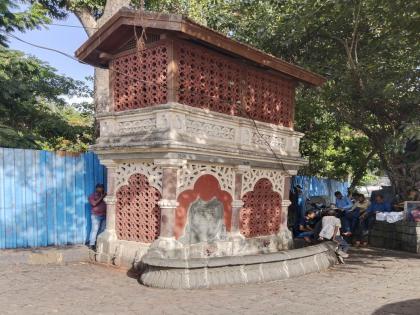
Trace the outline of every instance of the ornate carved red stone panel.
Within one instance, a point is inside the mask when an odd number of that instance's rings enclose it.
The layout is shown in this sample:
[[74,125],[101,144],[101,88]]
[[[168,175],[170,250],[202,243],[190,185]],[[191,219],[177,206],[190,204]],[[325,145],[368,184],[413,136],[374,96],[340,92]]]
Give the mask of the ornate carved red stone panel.
[[294,83],[290,81],[268,73],[249,65],[242,64],[229,57],[193,44],[183,42],[177,44],[177,51],[179,66],[179,102],[188,105],[226,114],[239,116],[269,123],[291,126],[293,113]]
[[142,108],[158,104],[163,104],[167,102],[167,78],[168,48],[166,43],[146,49],[144,51],[127,54],[114,59],[111,66],[114,70],[112,83],[115,111]]
[[129,53],[114,59],[111,64],[113,71],[112,85],[115,111],[121,111],[146,107],[166,103],[168,99],[168,70],[169,56],[176,56],[174,61],[178,66],[177,78],[170,78],[177,81],[176,98],[180,103],[221,113],[254,119],[258,121],[282,125],[288,127],[292,126],[294,93],[295,83],[291,81],[269,73],[265,71],[203,47],[183,41],[177,42],[174,46],[174,54],[168,52],[171,48],[168,42],[162,41],[140,52]]
[[175,228],[174,232],[177,239],[183,234],[185,225],[187,220],[188,212],[191,204],[200,199],[206,202],[215,198],[223,204],[224,212],[224,222],[227,231],[231,231],[232,202],[232,196],[227,192],[222,190],[218,181],[213,175],[202,175],[197,180],[192,190],[186,190],[179,194],[177,201],[180,203],[176,210],[175,223]]
[[253,237],[271,235],[277,234],[279,230],[281,222],[281,195],[273,190],[271,181],[265,178],[261,178],[254,186],[254,190],[246,193],[241,199],[244,203],[243,207],[240,211],[240,220],[239,225],[241,234],[248,238]]
[[145,175],[139,174],[133,174],[128,181],[128,185],[121,186],[118,190],[116,194],[117,199],[116,204],[116,229],[118,238],[122,240],[134,241],[146,243],[151,243],[159,236],[160,226],[160,210],[157,202],[162,198],[160,192],[155,188],[150,185]]

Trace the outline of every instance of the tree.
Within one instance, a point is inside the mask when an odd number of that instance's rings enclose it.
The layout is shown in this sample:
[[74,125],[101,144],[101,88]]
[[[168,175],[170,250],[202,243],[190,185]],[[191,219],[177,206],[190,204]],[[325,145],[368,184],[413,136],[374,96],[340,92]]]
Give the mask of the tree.
[[[382,167],[387,173],[397,192],[415,184],[420,178],[418,162],[406,162],[407,142],[417,155],[420,149],[418,120],[420,116],[419,95],[419,47],[418,34],[419,16],[417,1],[358,0],[320,1],[314,0],[266,1],[250,0],[240,2],[228,1],[207,1],[204,7],[204,15],[211,14],[207,21],[209,26],[285,59],[313,70],[326,76],[329,80],[320,91],[320,99],[314,98],[314,102],[322,101],[321,105],[341,124],[350,126],[354,130],[366,136],[372,149],[366,152],[365,158],[377,154]],[[155,1],[155,5],[163,4],[164,8],[171,10],[174,6],[173,2],[182,4],[186,1]],[[303,100],[297,99],[298,111]],[[214,16],[215,7],[219,14]],[[357,152],[348,157],[353,158]]]
[[[5,34],[15,31],[24,31],[28,29],[34,29],[51,22],[51,18],[63,18],[67,13],[60,6],[61,0],[42,0],[34,1],[30,0],[26,1],[6,0],[2,0],[0,3],[0,46],[7,46],[7,39]],[[18,11],[20,8],[19,3],[27,4],[27,8],[22,11]]]
[[[313,99],[313,104],[319,107],[321,118],[331,115],[339,123],[338,134],[349,126],[354,130],[349,136],[359,138],[354,150],[348,153],[350,159],[361,158],[355,165],[368,165],[371,158],[377,156],[397,191],[404,189],[399,182],[403,180],[405,186],[413,184],[415,180],[407,176],[412,170],[419,169],[416,164],[403,162],[406,154],[404,142],[408,142],[419,151],[418,132],[407,132],[407,128],[418,130],[417,123],[419,115],[418,88],[419,51],[416,26],[419,22],[418,7],[416,1],[358,0],[320,1],[314,0],[264,1],[254,0],[240,1],[180,0],[150,0],[144,2],[147,9],[187,14],[194,19],[241,41],[248,43],[291,62],[299,64],[327,76],[328,82]],[[123,6],[137,5],[142,1],[119,0],[66,0],[65,5],[77,15],[89,36],[114,13]],[[98,111],[107,107],[108,71],[96,68],[95,75],[95,100]],[[298,112],[305,99],[298,97],[297,102]],[[363,137],[367,137],[370,148],[360,142]],[[398,171],[403,163],[404,172]],[[357,170],[353,165],[353,173]]]
[[68,105],[63,99],[62,95],[73,96],[71,95],[86,96],[89,92],[84,83],[56,74],[55,69],[33,57],[27,57],[23,53],[0,47],[0,146],[7,147],[34,148],[41,149],[78,151],[86,151],[88,146],[92,141],[92,119],[86,110],[82,111]]
[[21,31],[36,28],[51,22],[52,17],[59,18],[65,16],[66,12],[60,6],[60,0],[21,1],[26,5],[24,11],[19,11],[18,1],[5,0],[0,3],[0,146],[9,147],[31,148],[76,151],[85,151],[92,140],[92,118],[88,111],[68,105],[61,97],[66,96],[86,96],[91,93],[84,83],[57,74],[55,70],[41,61],[33,57],[29,57],[20,52],[7,49],[8,34],[16,30]]
[[354,188],[362,183],[366,175],[368,170],[373,171],[378,169],[378,160],[374,150],[371,147],[368,138],[363,134],[354,130],[346,124],[339,122],[335,117],[333,113],[327,110],[321,99],[319,92],[312,89],[301,89],[297,96],[299,103],[295,118],[296,122],[295,128],[305,132],[305,135],[301,142],[300,147],[301,154],[308,159],[309,165],[299,170],[299,174],[304,175],[313,175],[347,181],[350,175],[352,176],[352,183],[351,188]]

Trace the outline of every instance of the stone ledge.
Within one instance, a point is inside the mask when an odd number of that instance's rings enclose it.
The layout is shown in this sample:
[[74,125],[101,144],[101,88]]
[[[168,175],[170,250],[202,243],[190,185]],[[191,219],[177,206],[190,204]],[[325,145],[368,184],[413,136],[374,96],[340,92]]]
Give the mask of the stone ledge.
[[[318,245],[290,251],[270,254],[254,255],[238,257],[223,257],[219,259],[197,259],[186,266],[185,261],[180,260],[177,262],[160,261],[154,258],[149,260],[144,256],[145,269],[140,278],[141,283],[147,286],[160,288],[183,289],[209,288],[224,285],[256,283],[279,280],[302,275],[313,272],[319,272],[327,269],[336,263],[337,259],[334,250],[335,245],[331,243],[323,243]],[[158,262],[161,266],[151,265]],[[170,265],[178,267],[167,267]]]
[[196,268],[213,267],[245,265],[274,262],[296,259],[302,258],[329,251],[333,249],[333,244],[325,243],[294,250],[281,251],[274,253],[268,253],[252,255],[236,256],[229,256],[205,258],[175,259],[171,259],[156,257],[151,257],[146,254],[142,259],[142,262],[148,265],[159,267],[178,268],[184,268],[191,269]]

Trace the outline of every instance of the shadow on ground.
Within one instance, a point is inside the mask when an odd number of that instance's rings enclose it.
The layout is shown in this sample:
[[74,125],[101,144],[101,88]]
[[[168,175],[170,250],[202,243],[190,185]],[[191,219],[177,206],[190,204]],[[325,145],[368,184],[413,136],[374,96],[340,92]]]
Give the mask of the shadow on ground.
[[389,304],[383,306],[373,312],[372,315],[416,315],[420,314],[420,299],[410,299],[412,300],[408,300]]

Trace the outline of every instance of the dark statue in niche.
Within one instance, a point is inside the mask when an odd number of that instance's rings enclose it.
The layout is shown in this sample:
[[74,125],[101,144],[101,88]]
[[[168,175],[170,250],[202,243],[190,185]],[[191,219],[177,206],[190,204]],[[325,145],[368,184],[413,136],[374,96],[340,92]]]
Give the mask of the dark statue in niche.
[[222,202],[215,198],[214,198],[209,201],[203,201],[202,199],[198,199],[193,203],[191,205],[188,211],[188,216],[184,234],[180,239],[180,242],[186,244],[193,244],[205,242],[209,243],[226,238],[226,228],[224,222],[224,208]]

